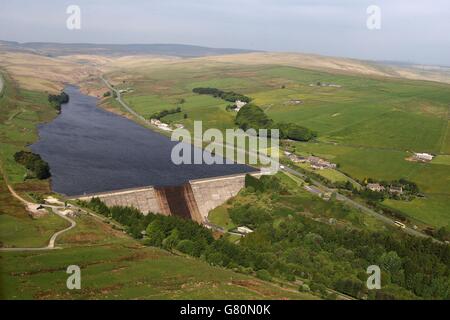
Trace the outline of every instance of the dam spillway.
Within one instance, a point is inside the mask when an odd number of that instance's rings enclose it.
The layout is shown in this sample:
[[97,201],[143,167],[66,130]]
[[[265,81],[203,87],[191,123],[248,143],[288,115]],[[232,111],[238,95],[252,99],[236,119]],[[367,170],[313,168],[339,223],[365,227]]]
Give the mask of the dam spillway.
[[[87,201],[93,198],[98,198],[104,202],[107,206],[126,206],[133,207],[141,211],[145,215],[149,213],[178,216],[196,221],[202,223],[207,221],[208,213],[213,209],[221,205],[231,198],[237,195],[240,190],[245,186],[245,174],[238,174],[211,178],[192,180],[180,186],[156,187],[151,186],[140,188],[121,190],[79,196],[71,198]],[[260,176],[260,173],[252,173],[253,176]]]

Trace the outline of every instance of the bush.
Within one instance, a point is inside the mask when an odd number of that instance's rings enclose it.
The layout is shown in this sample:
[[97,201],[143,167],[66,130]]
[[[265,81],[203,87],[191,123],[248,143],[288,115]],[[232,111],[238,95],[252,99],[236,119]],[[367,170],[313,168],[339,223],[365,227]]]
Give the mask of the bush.
[[49,167],[47,163],[37,154],[31,152],[25,151],[20,151],[14,154],[14,158],[16,162],[23,165],[34,174],[37,178],[41,180],[49,178],[51,176]]
[[263,269],[262,270],[258,270],[256,273],[256,277],[262,280],[267,281],[271,281],[272,279],[271,275],[270,274],[267,270]]
[[181,108],[179,107],[176,108],[168,110],[166,109],[162,111],[158,112],[155,113],[150,116],[150,119],[157,119],[159,120],[164,117],[168,115],[173,114],[179,113],[181,112]]
[[186,239],[184,240],[182,240],[177,244],[176,249],[181,252],[193,256],[195,252],[195,244],[193,241]]
[[53,107],[59,112],[61,111],[61,105],[64,103],[68,103],[69,101],[69,96],[64,92],[62,92],[58,95],[54,95],[50,94],[49,93],[48,100]]
[[195,88],[194,87],[193,92],[199,94],[211,95],[217,98],[220,98],[227,101],[232,102],[239,100],[243,102],[249,103],[251,100],[251,98],[241,94],[233,92],[227,92],[220,90],[216,88],[211,88],[207,87],[205,88],[199,87],[201,88]]
[[314,138],[317,137],[317,134],[309,129],[295,124],[287,123],[281,123],[277,124],[277,126],[279,128],[280,132],[280,137],[283,139],[289,139],[299,141],[309,141]]
[[251,104],[247,104],[239,110],[236,116],[235,122],[240,128],[244,130],[251,129],[259,130],[260,129],[271,129],[273,126],[273,121],[267,117],[267,116],[261,108],[255,105]]

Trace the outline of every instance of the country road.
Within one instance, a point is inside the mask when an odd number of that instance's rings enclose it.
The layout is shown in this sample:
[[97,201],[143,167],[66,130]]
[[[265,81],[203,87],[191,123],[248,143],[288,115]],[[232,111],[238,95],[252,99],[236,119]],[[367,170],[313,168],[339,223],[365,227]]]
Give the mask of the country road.
[[52,208],[53,213],[68,221],[71,225],[68,227],[53,234],[49,241],[48,245],[44,247],[37,247],[39,248],[34,247],[10,248],[0,248],[0,252],[13,252],[36,251],[43,251],[47,250],[62,249],[59,247],[55,246],[57,238],[57,237],[66,232],[72,229],[76,226],[76,222],[73,220],[62,214],[58,211],[58,209],[62,209],[64,207],[58,207],[43,205],[41,206]]
[[[394,220],[393,220],[384,215],[380,214],[372,209],[357,202],[325,186],[319,182],[310,178],[311,181],[314,186],[319,188],[325,192],[336,193],[336,199],[340,201],[344,202],[366,213],[387,224],[398,228]],[[412,228],[407,227],[401,230],[411,235],[424,238],[431,238],[435,241],[441,243],[442,242]],[[306,175],[302,174],[297,171],[285,166],[281,170],[304,179],[308,178]],[[317,189],[313,187],[309,191],[315,194],[317,193]]]
[[[55,232],[50,239],[48,245],[44,247],[35,247],[7,248],[0,248],[0,252],[4,252],[13,251],[17,252],[24,251],[41,251],[46,250],[61,249],[55,246],[57,237],[66,232],[70,230],[76,226],[76,222],[58,211],[60,209],[64,209],[64,206],[58,206],[42,205],[43,207],[52,208],[53,213],[68,221],[71,225],[65,229]],[[19,195],[15,191],[8,182],[6,175],[3,170],[3,166],[0,161],[0,170],[4,178],[5,183],[13,197],[20,201],[25,206],[27,210],[34,207],[38,207],[39,205],[26,200]]]
[[114,92],[116,96],[116,100],[129,112],[139,119],[146,122],[148,121],[142,116],[137,113],[131,108],[122,100],[121,94],[118,89],[117,91],[102,75],[101,78],[101,79],[110,90]]

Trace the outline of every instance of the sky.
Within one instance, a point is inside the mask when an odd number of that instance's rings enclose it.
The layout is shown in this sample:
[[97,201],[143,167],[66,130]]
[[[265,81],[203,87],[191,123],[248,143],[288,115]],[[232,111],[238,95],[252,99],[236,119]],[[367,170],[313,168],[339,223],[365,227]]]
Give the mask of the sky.
[[[271,51],[313,53],[334,56],[373,60],[396,61],[450,66],[450,1],[444,0],[159,0],[0,0],[0,39],[22,42],[111,43],[171,43],[190,44],[214,47],[252,49]],[[66,13],[68,5],[78,5],[81,11],[81,29],[69,30],[65,24],[70,15]],[[366,9],[373,4],[380,8],[380,29],[368,29],[367,24],[369,16]]]

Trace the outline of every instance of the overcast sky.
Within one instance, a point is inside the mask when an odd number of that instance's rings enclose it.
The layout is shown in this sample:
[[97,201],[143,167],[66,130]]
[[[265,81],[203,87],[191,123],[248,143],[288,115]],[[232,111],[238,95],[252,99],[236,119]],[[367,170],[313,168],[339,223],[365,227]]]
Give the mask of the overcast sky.
[[[390,60],[433,64],[450,65],[450,0],[134,0],[0,0],[0,39],[24,42],[38,41],[43,42],[135,43],[178,43],[220,47],[255,49],[274,51],[290,51],[378,60]],[[78,5],[81,9],[81,30],[67,30],[66,25],[68,5]],[[370,5],[378,5],[381,9],[381,30],[369,30],[366,25],[368,15],[366,11]]]

